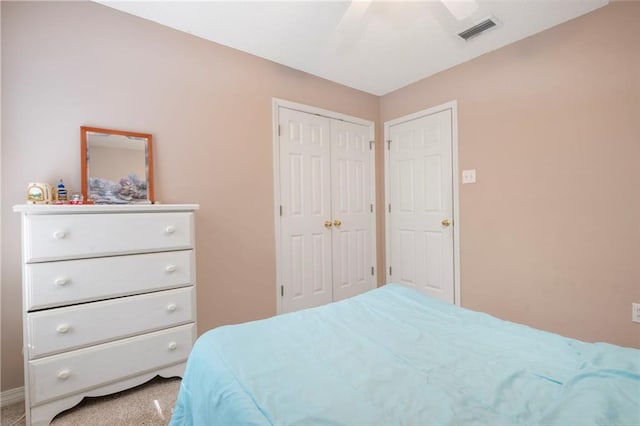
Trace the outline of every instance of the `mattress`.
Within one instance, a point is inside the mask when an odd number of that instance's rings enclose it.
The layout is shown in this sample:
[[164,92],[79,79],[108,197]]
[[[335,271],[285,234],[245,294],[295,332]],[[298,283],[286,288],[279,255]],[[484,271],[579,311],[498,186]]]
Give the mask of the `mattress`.
[[189,359],[170,425],[577,425],[640,425],[640,350],[601,343],[587,343],[497,319],[489,315],[460,308],[428,297],[412,289],[396,284],[388,285],[340,302],[253,322],[216,328],[202,335],[196,342]]

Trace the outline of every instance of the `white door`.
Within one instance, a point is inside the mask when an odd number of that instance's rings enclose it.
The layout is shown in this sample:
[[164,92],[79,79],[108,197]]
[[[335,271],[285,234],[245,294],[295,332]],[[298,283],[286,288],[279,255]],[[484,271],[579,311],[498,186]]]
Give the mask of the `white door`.
[[280,312],[289,312],[320,305],[350,297],[375,287],[375,237],[373,148],[370,143],[372,130],[370,126],[339,120],[286,108],[278,107],[279,134],[278,139],[279,216],[278,278],[280,287]]
[[333,257],[333,301],[341,300],[361,293],[372,288],[373,280],[372,246],[374,229],[372,225],[373,196],[372,185],[372,169],[369,127],[343,121],[332,120],[332,162],[332,216],[334,220],[332,237]]
[[331,239],[332,227],[324,227],[325,221],[331,221],[331,167],[330,160],[331,140],[330,119],[283,108],[279,108],[280,135],[279,139],[280,191],[280,240],[283,259],[280,274],[283,285],[281,296],[281,308],[284,313],[328,303],[332,301],[332,247]]
[[452,137],[452,109],[445,110],[405,120],[399,120],[388,126],[387,158],[388,164],[388,222],[389,253],[387,253],[389,281],[412,286],[431,296],[454,303],[454,251]]

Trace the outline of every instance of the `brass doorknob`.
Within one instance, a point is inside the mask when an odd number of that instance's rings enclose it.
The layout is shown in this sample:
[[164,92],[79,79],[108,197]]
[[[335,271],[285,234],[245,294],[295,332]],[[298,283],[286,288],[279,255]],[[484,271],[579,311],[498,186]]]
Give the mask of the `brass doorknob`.
[[324,226],[327,228],[331,228],[333,224],[330,220],[328,220],[324,222]]
[[449,219],[445,219],[441,221],[441,224],[445,227],[446,227],[450,226],[450,222]]
[[338,227],[343,223],[339,220],[336,220],[333,222],[334,226]]

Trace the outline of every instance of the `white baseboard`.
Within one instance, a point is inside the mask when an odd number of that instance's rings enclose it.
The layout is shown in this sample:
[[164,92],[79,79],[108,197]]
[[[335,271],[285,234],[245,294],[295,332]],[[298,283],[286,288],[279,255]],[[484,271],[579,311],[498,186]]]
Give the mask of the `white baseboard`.
[[18,387],[20,388],[11,389],[0,393],[0,407],[4,407],[19,402],[24,401],[24,387]]

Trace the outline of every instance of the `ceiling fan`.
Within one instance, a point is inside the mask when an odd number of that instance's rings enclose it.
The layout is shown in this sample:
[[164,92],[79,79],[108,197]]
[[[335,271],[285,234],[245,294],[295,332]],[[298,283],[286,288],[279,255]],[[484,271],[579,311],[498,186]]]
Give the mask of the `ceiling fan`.
[[[415,5],[419,4],[426,5],[434,16],[440,21],[444,28],[453,28],[455,32],[461,33],[472,30],[476,25],[487,20],[472,22],[477,16],[479,5],[478,0],[427,0],[410,2]],[[336,32],[340,41],[337,50],[342,53],[350,51],[355,45],[367,27],[368,21],[368,15],[374,5],[384,3],[390,11],[398,2],[381,2],[377,0],[352,0],[342,16],[336,27]],[[486,28],[482,27],[471,33],[469,37],[460,36],[466,40],[477,35],[496,24],[493,20],[494,24]],[[461,30],[461,26],[469,27]]]

